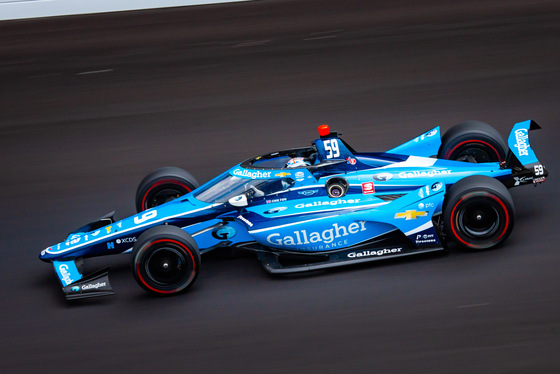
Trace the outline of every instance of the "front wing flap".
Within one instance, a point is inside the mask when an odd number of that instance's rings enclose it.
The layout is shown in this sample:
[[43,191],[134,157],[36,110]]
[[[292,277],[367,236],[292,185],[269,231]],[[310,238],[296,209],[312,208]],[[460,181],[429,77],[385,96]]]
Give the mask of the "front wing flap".
[[70,300],[112,295],[115,294],[111,287],[108,276],[109,268],[103,269],[85,276],[83,276],[78,268],[80,267],[75,260],[67,260],[63,261],[53,261],[53,266],[58,277],[67,300]]

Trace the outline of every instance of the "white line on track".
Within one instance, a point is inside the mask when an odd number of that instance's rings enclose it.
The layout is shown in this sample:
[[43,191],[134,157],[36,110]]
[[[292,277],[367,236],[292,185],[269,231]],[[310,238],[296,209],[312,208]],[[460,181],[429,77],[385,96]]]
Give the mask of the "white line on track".
[[303,41],[309,41],[325,39],[336,38],[336,35],[328,35],[326,36],[322,36],[307,38],[303,39]]
[[114,69],[105,69],[101,70],[89,71],[77,73],[76,75],[85,75],[94,74],[105,73],[114,71]]
[[268,43],[272,40],[261,40],[257,41],[249,41],[237,44],[232,46],[231,48],[236,48],[247,47],[263,45]]
[[478,304],[472,304],[468,305],[458,306],[457,309],[468,308],[484,306],[491,304],[489,303],[480,303]]

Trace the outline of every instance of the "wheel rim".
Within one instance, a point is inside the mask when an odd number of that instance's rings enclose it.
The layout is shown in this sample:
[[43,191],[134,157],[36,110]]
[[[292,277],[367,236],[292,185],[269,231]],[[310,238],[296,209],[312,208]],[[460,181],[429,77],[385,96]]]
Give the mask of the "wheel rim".
[[147,209],[161,205],[165,203],[173,200],[185,194],[186,192],[181,190],[177,188],[166,188],[158,191],[151,196],[146,202],[146,209]]
[[465,159],[469,156],[473,157],[477,163],[488,162],[498,162],[502,161],[502,158],[496,147],[487,142],[479,140],[469,140],[460,143],[453,147],[451,150],[446,153],[444,158],[455,160]]
[[154,250],[146,260],[145,269],[147,275],[156,285],[169,287],[179,284],[187,278],[189,274],[189,268],[187,259],[181,252],[174,248],[170,247],[162,247]]
[[143,210],[149,209],[163,204],[184,195],[192,190],[186,185],[173,180],[165,180],[154,184],[145,194],[142,203]]
[[508,210],[503,202],[496,196],[482,192],[476,192],[464,196],[454,207],[451,214],[451,228],[455,237],[463,244],[469,247],[478,248],[485,248],[490,247],[501,241],[505,237],[509,227],[510,221]]
[[149,244],[145,249],[144,260],[140,260],[137,264],[137,274],[140,281],[145,287],[152,291],[159,293],[166,294],[179,292],[191,284],[197,273],[195,260],[190,250],[181,243],[177,241],[169,239],[160,239]]
[[[480,147],[470,147],[465,149],[458,153],[458,154],[455,158],[456,160],[467,159],[470,155],[478,163],[491,162],[493,161],[492,157],[492,153],[489,153],[487,149]],[[494,159],[496,156],[494,153]]]
[[485,239],[491,237],[497,230],[500,224],[500,217],[496,208],[490,205],[484,205],[475,203],[467,204],[468,205],[458,212],[458,223],[460,230],[466,233],[469,237],[477,239]]

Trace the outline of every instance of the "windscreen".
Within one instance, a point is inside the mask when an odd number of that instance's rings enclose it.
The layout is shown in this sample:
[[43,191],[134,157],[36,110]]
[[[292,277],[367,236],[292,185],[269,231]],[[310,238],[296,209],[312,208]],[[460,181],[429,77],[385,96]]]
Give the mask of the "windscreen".
[[279,192],[287,189],[293,186],[294,182],[291,178],[273,179],[247,179],[229,175],[225,175],[224,177],[214,184],[202,189],[195,191],[194,197],[201,201],[209,203],[225,203],[231,198],[243,194],[247,194],[249,198],[260,197]]

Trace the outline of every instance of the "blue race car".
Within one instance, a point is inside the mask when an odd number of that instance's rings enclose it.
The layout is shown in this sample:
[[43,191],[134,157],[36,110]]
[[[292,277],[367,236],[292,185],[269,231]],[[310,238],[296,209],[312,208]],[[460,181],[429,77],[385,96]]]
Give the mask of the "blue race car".
[[113,294],[106,269],[84,276],[80,270],[84,258],[113,254],[130,253],[131,266],[135,279],[144,290],[157,295],[172,295],[184,291],[194,283],[200,271],[201,255],[220,248],[255,253],[266,270],[272,273],[299,272],[442,250],[450,240],[467,249],[480,250],[496,247],[507,239],[514,225],[514,206],[508,187],[542,183],[549,173],[538,160],[529,143],[529,131],[540,128],[533,120],[516,123],[508,137],[509,148],[494,127],[478,121],[469,121],[453,127],[442,136],[437,127],[393,149],[379,153],[358,153],[326,125],[319,126],[319,137],[309,146],[270,153],[246,160],[200,186],[188,172],[174,167],[161,168],[145,177],[139,185],[136,196],[137,214],[115,222],[113,212],[70,233],[66,240],[42,250],[39,259],[53,264],[67,299],[75,299]]

